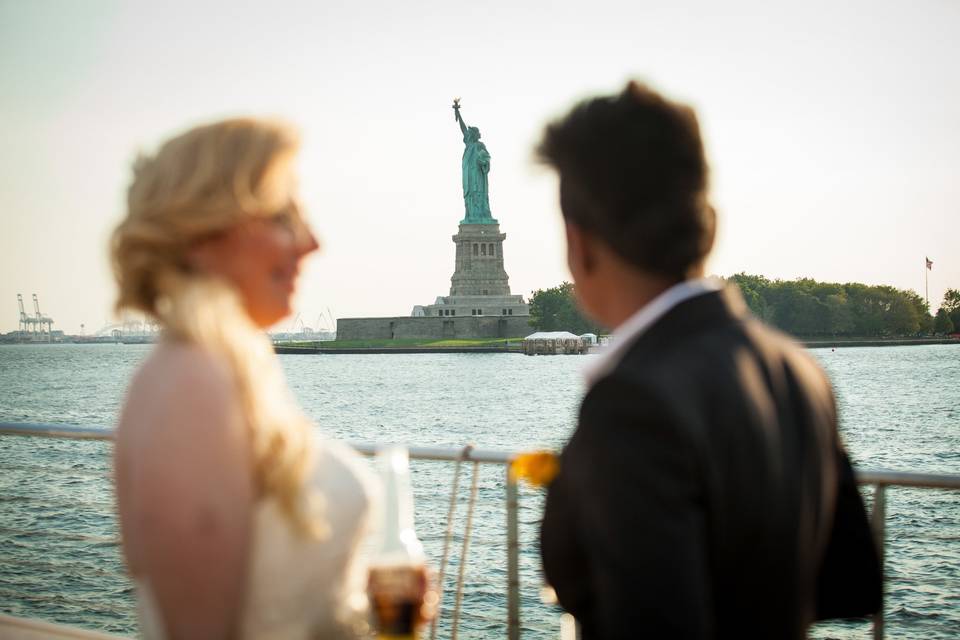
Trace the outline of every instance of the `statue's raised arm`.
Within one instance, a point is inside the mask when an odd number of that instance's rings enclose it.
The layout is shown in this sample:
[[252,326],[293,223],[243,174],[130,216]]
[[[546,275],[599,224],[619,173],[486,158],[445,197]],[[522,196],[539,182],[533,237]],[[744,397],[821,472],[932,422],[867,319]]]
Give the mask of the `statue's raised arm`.
[[460,98],[455,98],[453,104],[453,108],[455,112],[455,118],[459,125],[461,130],[462,134],[466,135],[467,128],[461,116],[460,111]]

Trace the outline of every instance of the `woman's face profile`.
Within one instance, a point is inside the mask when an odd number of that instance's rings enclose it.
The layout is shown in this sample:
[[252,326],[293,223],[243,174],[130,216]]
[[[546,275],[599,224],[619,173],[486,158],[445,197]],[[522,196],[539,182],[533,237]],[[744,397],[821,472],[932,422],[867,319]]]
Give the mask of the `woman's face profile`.
[[292,312],[292,298],[302,259],[320,246],[292,204],[287,210],[271,216],[249,216],[223,233],[203,241],[191,250],[191,262],[203,272],[223,278],[236,288],[251,319],[261,328],[268,328]]

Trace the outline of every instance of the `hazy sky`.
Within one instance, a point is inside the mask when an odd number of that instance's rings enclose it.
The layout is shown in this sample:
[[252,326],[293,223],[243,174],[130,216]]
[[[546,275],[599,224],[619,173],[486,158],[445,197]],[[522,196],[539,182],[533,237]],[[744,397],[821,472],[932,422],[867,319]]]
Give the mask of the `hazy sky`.
[[946,287],[960,287],[960,1],[835,2],[456,2],[363,2],[241,3],[0,0],[0,332],[17,329],[16,293],[39,294],[42,310],[67,332],[95,332],[110,320],[113,288],[106,257],[107,235],[121,217],[131,159],[168,136],[198,123],[238,114],[279,115],[302,127],[304,146],[300,168],[306,206],[326,248],[306,269],[296,307],[310,326],[329,308],[334,316],[402,315],[449,292],[457,224],[464,214],[459,169],[463,145],[450,105],[461,95],[465,121],[480,128],[491,155],[490,206],[506,235],[505,258],[512,290],[523,294],[567,280],[554,176],[530,160],[544,123],[590,93],[617,91],[633,76],[698,109],[713,170],[713,195],[722,226],[709,271],[723,276],[742,271],[786,279],[807,276],[822,280],[887,284],[924,293],[924,255],[931,257],[930,302],[935,310]]

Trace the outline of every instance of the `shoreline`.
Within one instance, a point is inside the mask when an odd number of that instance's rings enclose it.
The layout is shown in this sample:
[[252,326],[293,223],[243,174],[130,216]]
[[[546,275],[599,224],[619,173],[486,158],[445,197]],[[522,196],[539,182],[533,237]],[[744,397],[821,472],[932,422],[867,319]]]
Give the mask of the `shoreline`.
[[[495,346],[412,346],[340,347],[301,346],[274,344],[274,349],[277,354],[293,354],[304,355],[321,354],[325,355],[348,354],[395,354],[506,353],[523,354],[521,346]],[[919,346],[936,345],[960,345],[960,340],[948,338],[931,338],[927,339],[886,339],[810,340],[796,339],[803,347],[810,349],[874,347]]]
[[797,338],[798,342],[807,348],[830,348],[853,347],[884,347],[907,346],[944,345],[960,345],[960,340],[951,338],[930,338],[908,339],[864,339],[832,340],[814,339],[806,340]]
[[[477,345],[458,345],[444,346],[408,345],[389,346],[383,345],[364,347],[324,347],[322,342],[313,345],[275,344],[274,349],[277,354],[418,354],[441,353],[522,353],[522,345],[517,341],[508,345],[485,346]],[[960,345],[960,339],[953,338],[883,339],[879,338],[845,339],[804,339],[795,337],[796,342],[809,349],[832,348],[883,347],[940,345]],[[150,344],[146,341],[88,341],[30,342],[0,342],[0,346],[38,346],[122,344],[127,345],[135,345]]]
[[339,348],[305,347],[278,345],[274,345],[275,354],[301,354],[305,355],[316,354],[332,355],[341,354],[408,354],[453,353],[523,353],[519,348],[470,346],[452,347],[417,347],[413,346],[397,347],[345,347]]

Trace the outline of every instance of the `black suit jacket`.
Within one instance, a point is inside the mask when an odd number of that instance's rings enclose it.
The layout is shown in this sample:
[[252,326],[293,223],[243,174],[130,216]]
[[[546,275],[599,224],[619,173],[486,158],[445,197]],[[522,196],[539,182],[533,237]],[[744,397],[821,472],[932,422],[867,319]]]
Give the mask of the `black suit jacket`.
[[880,569],[863,506],[838,435],[835,403],[826,375],[799,346],[751,317],[735,289],[692,297],[669,311],[637,340],[611,373],[591,387],[582,404],[578,427],[562,454],[560,472],[549,489],[541,535],[541,549],[546,576],[564,607],[578,618],[584,638],[801,638],[816,617],[862,616],[878,609],[881,595]]

